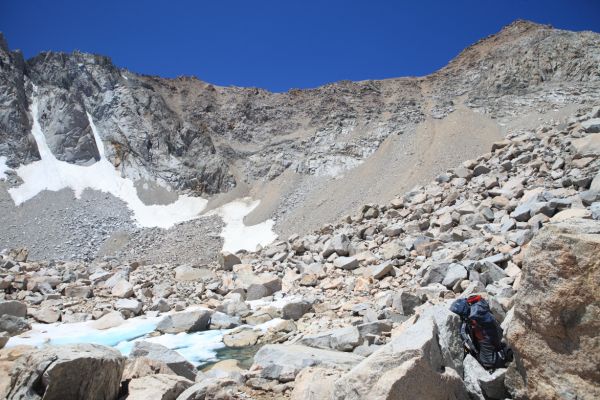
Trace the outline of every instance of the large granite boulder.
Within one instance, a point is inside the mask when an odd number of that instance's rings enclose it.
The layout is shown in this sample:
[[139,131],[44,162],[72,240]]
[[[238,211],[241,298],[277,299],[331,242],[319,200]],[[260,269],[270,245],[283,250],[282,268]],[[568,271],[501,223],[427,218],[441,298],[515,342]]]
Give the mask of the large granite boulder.
[[334,399],[354,400],[365,399],[377,400],[408,399],[468,399],[468,394],[460,376],[455,370],[444,361],[445,357],[438,341],[439,330],[434,317],[430,314],[421,316],[416,323],[407,327],[389,343],[378,350],[336,381],[334,395]]
[[343,371],[318,367],[307,367],[300,372],[297,376],[294,383],[294,388],[291,395],[291,400],[329,400],[333,398],[335,381],[340,377]]
[[524,257],[521,286],[515,301],[513,321],[508,330],[508,337],[515,354],[515,362],[507,372],[506,384],[516,399],[600,399],[600,286],[600,222],[592,220],[572,219],[560,223],[546,225],[532,241]]
[[145,341],[139,341],[134,344],[130,354],[130,358],[144,357],[149,359],[163,362],[175,373],[193,381],[196,376],[196,368],[177,352],[159,344]]
[[129,395],[125,398],[128,400],[176,400],[180,394],[193,385],[193,382],[181,376],[165,374],[158,374],[154,375],[148,375],[140,378],[134,379],[128,384]]
[[50,346],[27,353],[15,362],[11,371],[11,382],[6,399],[28,399],[61,400],[90,399],[111,400],[116,399],[119,392],[120,383],[124,368],[125,358],[116,350],[104,346],[91,344],[77,344],[61,346]]
[[156,330],[163,333],[170,333],[193,332],[206,330],[209,328],[212,312],[209,310],[197,310],[195,311],[189,311],[171,314],[164,317],[158,324]]
[[363,360],[363,357],[353,354],[329,350],[319,349],[301,345],[268,344],[262,347],[255,355],[252,370],[259,371],[262,378],[272,379],[276,379],[283,382],[294,380],[297,374],[303,369],[310,366],[318,366],[345,369],[349,369]]
[[13,300],[7,300],[5,301],[0,301],[0,316],[5,315],[11,315],[16,317],[25,318],[27,315],[27,305],[21,302]]

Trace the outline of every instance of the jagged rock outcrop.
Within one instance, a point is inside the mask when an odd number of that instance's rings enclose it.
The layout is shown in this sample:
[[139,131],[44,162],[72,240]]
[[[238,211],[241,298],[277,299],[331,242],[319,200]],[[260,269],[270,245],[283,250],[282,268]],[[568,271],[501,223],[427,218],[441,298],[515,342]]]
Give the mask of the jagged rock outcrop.
[[524,258],[522,286],[515,300],[514,317],[509,329],[509,341],[515,352],[515,364],[510,368],[508,383],[515,399],[596,399],[600,397],[600,296],[598,288],[600,280],[600,262],[597,256],[600,251],[600,222],[587,220],[571,219],[557,224],[550,224],[543,228],[531,243]]
[[[458,372],[452,368],[454,362],[445,359],[445,354],[449,352],[444,342],[440,341],[440,331],[434,314],[445,314],[439,320],[456,318],[447,309],[445,305],[436,306],[414,324],[409,326],[389,343],[364,360],[349,372],[341,376],[336,382],[333,398],[341,400],[378,399],[386,400],[412,398],[443,399],[467,399],[467,391]],[[453,331],[444,332],[444,336],[457,333]]]
[[29,352],[15,362],[10,374],[11,380],[6,399],[33,399],[56,400],[94,399],[111,400],[117,398],[119,391],[121,378],[124,368],[124,357],[116,350],[104,346],[89,344],[76,344],[78,345],[50,346]]

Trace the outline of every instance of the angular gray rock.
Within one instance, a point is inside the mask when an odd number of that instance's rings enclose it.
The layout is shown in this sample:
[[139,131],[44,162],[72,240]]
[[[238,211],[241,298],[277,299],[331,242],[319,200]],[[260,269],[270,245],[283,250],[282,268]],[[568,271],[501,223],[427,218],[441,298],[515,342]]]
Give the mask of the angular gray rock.
[[382,231],[383,234],[387,236],[394,237],[398,236],[401,232],[402,234],[403,229],[402,225],[398,224],[394,225],[392,225],[384,227]]
[[363,341],[362,336],[357,327],[349,326],[309,335],[305,335],[300,341],[299,343],[307,346],[323,349],[329,349],[348,352],[351,351]]
[[454,285],[458,282],[463,280],[467,278],[467,271],[463,265],[455,263],[449,264],[446,270],[445,275],[441,283],[443,285],[450,289],[452,289]]
[[0,316],[0,332],[7,332],[9,335],[14,336],[27,331],[31,329],[31,325],[23,318],[14,316],[12,315],[7,314]]
[[0,316],[5,315],[11,315],[17,317],[25,318],[27,315],[27,305],[21,302],[13,300],[6,300],[4,301],[0,301]]
[[420,296],[417,295],[406,290],[402,290],[394,296],[392,306],[402,314],[408,316],[414,314],[415,308],[422,304],[423,302]]
[[350,242],[347,236],[343,234],[339,234],[332,237],[326,245],[323,251],[323,257],[328,257],[335,253],[339,256],[349,256],[349,250]]
[[208,310],[199,310],[195,311],[190,311],[175,313],[164,317],[158,324],[156,330],[163,333],[175,333],[188,332],[188,333],[207,330],[209,326],[212,313]]
[[134,293],[133,289],[133,285],[125,279],[121,279],[112,287],[111,294],[116,297],[125,298],[129,298],[129,297],[133,296]]
[[230,329],[241,325],[241,321],[239,317],[234,317],[218,311],[217,311],[212,314],[210,322],[210,329]]
[[162,400],[175,400],[187,389],[193,385],[192,381],[180,376],[164,374],[157,374],[155,375],[149,375],[131,380],[128,386],[129,394],[126,400],[147,400],[151,399]]
[[477,360],[468,354],[464,360],[464,381],[468,391],[472,398],[480,400],[501,400],[507,398],[509,395],[504,384],[506,369],[502,368],[495,370],[491,373],[482,367]]
[[163,362],[174,372],[179,375],[191,380],[194,380],[196,376],[196,368],[177,352],[159,344],[141,340],[136,342],[135,342],[129,357],[134,358],[145,357],[152,360]]
[[423,277],[421,284],[423,286],[427,286],[431,284],[438,283],[442,283],[447,273],[450,263],[441,263],[433,266],[428,269]]
[[464,399],[468,398],[466,389],[458,373],[449,367],[443,368],[443,357],[437,340],[438,330],[433,318],[423,317],[409,327],[387,344],[340,377],[335,384],[334,399],[347,400],[371,399],[376,400],[407,398],[414,399]]
[[246,290],[246,300],[257,300],[273,294],[281,289],[282,282],[280,278],[275,275],[268,273],[264,273],[259,275],[251,274],[241,274],[236,281],[238,285]]
[[219,256],[218,260],[219,264],[223,270],[230,271],[232,270],[234,265],[241,264],[241,260],[236,255],[229,252],[224,251],[219,254]]
[[254,363],[251,370],[258,371],[261,377],[269,379],[276,379],[282,382],[292,381],[301,370],[307,367],[314,366],[318,366],[344,369],[348,369],[360,362],[364,358],[353,354],[329,350],[318,349],[306,346],[298,345],[269,344],[264,346],[258,351],[254,357]]
[[300,300],[298,301],[292,301],[285,304],[282,309],[282,319],[290,319],[295,321],[300,319],[303,315],[310,311],[313,305],[308,301],[304,300]]
[[143,305],[140,300],[134,299],[120,299],[114,303],[117,310],[129,312],[135,315],[139,314],[142,309]]
[[11,372],[11,381],[7,396],[8,400],[29,399],[59,400],[80,399],[116,399],[119,391],[121,377],[123,373],[125,359],[118,351],[104,346],[89,344],[77,344],[61,346],[48,346],[28,353],[16,361]]
[[359,264],[358,260],[354,257],[347,257],[343,256],[335,259],[333,263],[336,268],[338,268],[346,270],[353,270],[357,268],[358,268]]
[[389,274],[393,275],[394,269],[392,263],[388,261],[377,265],[373,265],[366,268],[365,276],[369,276],[377,279],[381,279]]

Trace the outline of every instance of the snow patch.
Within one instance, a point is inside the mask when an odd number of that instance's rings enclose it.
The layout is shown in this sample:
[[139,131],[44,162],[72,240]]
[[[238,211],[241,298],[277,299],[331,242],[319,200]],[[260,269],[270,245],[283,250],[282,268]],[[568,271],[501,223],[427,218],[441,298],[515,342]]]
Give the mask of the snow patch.
[[[26,165],[22,165],[14,171],[24,181],[19,187],[8,189],[15,204],[19,205],[29,200],[45,190],[57,191],[67,188],[73,189],[76,198],[80,198],[85,189],[91,189],[109,193],[125,202],[132,211],[134,219],[140,227],[158,227],[167,229],[178,223],[198,218],[208,202],[206,199],[181,195],[175,202],[165,205],[146,205],[139,198],[133,181],[127,178],[123,178],[106,157],[103,142],[91,115],[87,113],[88,118],[100,159],[92,165],[84,166],[67,163],[56,158],[47,144],[46,139],[38,120],[38,104],[37,97],[33,96],[30,110],[33,122],[32,134],[36,142],[41,159]],[[260,202],[245,198],[227,204],[208,214],[220,215],[225,225],[221,233],[225,243],[223,250],[234,252],[242,249],[254,250],[258,244],[263,245],[271,243],[277,236],[273,231],[274,222],[270,220],[251,226],[246,226],[243,221],[244,217],[257,207]],[[0,156],[0,177],[4,176],[6,158]]]
[[7,177],[5,173],[11,169],[6,165],[7,159],[5,156],[0,156],[0,180],[5,180]]
[[247,197],[242,199],[233,201],[207,213],[207,215],[217,215],[221,217],[225,225],[220,235],[224,240],[223,250],[231,252],[242,250],[254,251],[258,245],[266,246],[275,240],[277,236],[273,230],[274,221],[269,219],[258,224],[250,226],[244,225],[244,217],[256,208],[260,204],[260,200],[253,201],[251,198]]
[[32,132],[42,159],[20,167],[15,170],[24,183],[18,187],[8,190],[16,205],[20,205],[45,190],[58,191],[68,187],[74,190],[76,198],[80,198],[83,191],[88,188],[109,193],[124,201],[133,212],[136,221],[140,227],[155,227],[168,228],[178,223],[197,218],[207,205],[207,200],[200,198],[185,196],[179,196],[178,200],[168,205],[145,205],[139,198],[133,182],[127,178],[122,178],[114,167],[105,157],[104,147],[97,129],[90,115],[88,117],[100,156],[100,160],[89,166],[74,165],[57,159],[52,153],[47,143],[38,120],[38,107],[37,100],[34,96],[31,107],[33,122]]

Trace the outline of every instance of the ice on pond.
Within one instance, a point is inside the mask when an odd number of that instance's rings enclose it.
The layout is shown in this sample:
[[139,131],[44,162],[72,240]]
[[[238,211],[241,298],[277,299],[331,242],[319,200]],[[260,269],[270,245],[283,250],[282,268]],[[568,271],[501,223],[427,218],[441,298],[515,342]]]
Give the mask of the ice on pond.
[[216,358],[216,350],[225,347],[222,341],[223,335],[226,331],[220,330],[211,330],[202,332],[171,334],[165,334],[158,336],[137,339],[129,341],[123,341],[114,347],[127,356],[131,351],[135,342],[141,340],[159,344],[176,351],[193,364],[197,365],[209,361],[214,361]]
[[92,321],[78,323],[32,324],[32,330],[21,335],[10,338],[6,346],[11,347],[19,345],[29,345],[39,347],[46,345],[61,345],[81,343],[90,343],[113,347],[118,350],[124,355],[128,355],[136,341],[142,340],[160,344],[179,353],[189,361],[196,365],[216,359],[216,351],[224,346],[222,340],[223,334],[227,331],[217,330],[190,333],[168,334],[157,336],[148,336],[156,327],[162,317],[138,317],[127,320],[119,326],[103,330],[92,328]]
[[140,317],[127,320],[120,325],[115,327],[103,330],[93,328],[93,321],[89,321],[76,323],[32,324],[32,330],[21,335],[10,338],[7,346],[25,345],[29,345],[38,347],[46,344],[53,345],[59,345],[77,343],[90,343],[103,345],[113,347],[124,341],[132,340],[148,334],[154,331],[160,319],[159,317],[147,318]]

